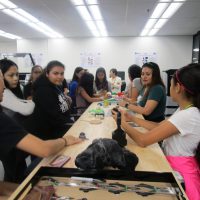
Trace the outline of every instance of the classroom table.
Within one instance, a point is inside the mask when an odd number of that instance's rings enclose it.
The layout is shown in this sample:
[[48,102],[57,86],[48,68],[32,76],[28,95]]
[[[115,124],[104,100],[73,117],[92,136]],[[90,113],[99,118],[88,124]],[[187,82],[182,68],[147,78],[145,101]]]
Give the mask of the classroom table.
[[[91,124],[89,121],[95,118],[89,111],[92,109],[97,108],[97,103],[93,103],[82,115],[73,125],[66,134],[75,136],[79,136],[80,132],[84,132],[89,140],[86,140],[81,143],[70,146],[68,146],[61,151],[56,155],[48,157],[43,159],[23,182],[16,190],[9,199],[13,199],[17,195],[27,182],[31,179],[41,166],[49,166],[49,164],[56,156],[61,154],[63,155],[67,155],[71,157],[70,161],[66,163],[63,167],[76,168],[75,164],[75,160],[76,156],[84,150],[91,144],[94,139],[99,138],[112,138],[112,133],[117,127],[115,122],[111,115],[111,106],[103,108],[105,112],[105,116],[101,124]],[[144,148],[138,146],[127,134],[127,144],[126,148],[135,153],[139,157],[139,162],[135,169],[138,171],[143,171],[164,172],[173,172],[165,157],[160,147],[157,143]],[[145,134],[146,130],[140,126],[136,128]],[[141,115],[137,115],[138,117],[142,117]]]

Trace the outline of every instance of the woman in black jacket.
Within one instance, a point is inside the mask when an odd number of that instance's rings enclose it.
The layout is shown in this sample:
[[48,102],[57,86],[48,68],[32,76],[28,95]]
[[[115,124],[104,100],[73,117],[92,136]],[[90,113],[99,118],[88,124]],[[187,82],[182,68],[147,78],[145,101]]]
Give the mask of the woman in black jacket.
[[48,63],[48,64],[43,74],[37,79],[33,85],[33,100],[35,103],[35,108],[33,113],[26,122],[25,125],[26,129],[42,139],[53,139],[61,137],[69,129],[69,125],[67,123],[71,122],[70,118],[71,98],[65,95],[61,87],[64,77],[64,73],[65,67],[61,62],[57,61],[52,61]]

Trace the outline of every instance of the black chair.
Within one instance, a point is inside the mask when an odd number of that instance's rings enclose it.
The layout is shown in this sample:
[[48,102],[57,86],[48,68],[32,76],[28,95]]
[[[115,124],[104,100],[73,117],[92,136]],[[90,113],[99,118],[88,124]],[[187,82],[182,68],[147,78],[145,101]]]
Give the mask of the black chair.
[[124,81],[122,81],[121,89],[121,93],[123,91],[125,91],[126,87],[126,82]]

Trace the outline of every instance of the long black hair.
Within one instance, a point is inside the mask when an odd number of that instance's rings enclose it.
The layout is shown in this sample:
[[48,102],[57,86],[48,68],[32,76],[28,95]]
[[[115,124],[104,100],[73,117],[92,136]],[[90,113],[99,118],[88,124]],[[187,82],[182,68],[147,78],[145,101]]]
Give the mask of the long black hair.
[[49,73],[52,69],[53,68],[56,66],[62,67],[64,70],[65,68],[64,64],[59,61],[55,60],[53,60],[49,62],[44,70],[44,74],[49,74]]
[[79,81],[79,87],[80,87],[84,88],[87,93],[90,97],[93,97],[93,86],[94,78],[93,74],[86,72],[81,76],[81,77]]
[[[3,76],[4,76],[5,73],[13,66],[15,66],[18,70],[18,67],[16,63],[11,60],[6,59],[2,59],[1,61],[0,59],[0,68],[2,72]],[[23,93],[21,89],[19,80],[18,79],[17,87],[15,88],[10,88],[9,84],[5,79],[4,77],[4,79],[5,87],[12,91],[14,95],[18,97],[19,98],[24,99]]]
[[77,72],[78,73],[83,70],[85,70],[81,67],[76,67],[73,74],[72,81],[77,81],[78,83],[79,77],[77,76]]
[[155,85],[162,85],[165,90],[165,86],[161,77],[160,70],[159,66],[157,66],[159,65],[153,62],[149,62],[144,64],[143,63],[142,69],[146,67],[152,69],[152,80],[147,90],[144,95],[145,96],[147,96],[152,86],[153,87]]
[[[97,90],[101,90],[101,89],[109,91],[108,90],[108,83],[105,69],[102,67],[101,67],[97,69],[95,78],[95,82],[97,89]],[[98,73],[103,73],[104,74],[104,78],[102,82],[100,81],[98,77]]]
[[194,106],[200,109],[200,64],[197,64],[193,63],[181,68],[175,72],[174,77],[173,75],[173,80],[176,85],[177,81],[184,88],[185,96],[189,99],[191,99]]

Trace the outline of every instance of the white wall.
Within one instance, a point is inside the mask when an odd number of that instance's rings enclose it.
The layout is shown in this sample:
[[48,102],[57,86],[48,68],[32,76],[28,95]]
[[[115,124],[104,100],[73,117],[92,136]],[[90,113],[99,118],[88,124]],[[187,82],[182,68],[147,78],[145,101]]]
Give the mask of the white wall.
[[[114,67],[120,70],[126,71],[129,66],[134,63],[134,52],[157,52],[157,63],[160,65],[161,71],[171,68],[178,68],[182,66],[191,62],[192,48],[192,36],[169,36],[167,37],[128,37],[94,38],[70,38],[60,39],[38,40],[17,40],[17,51],[20,52],[43,53],[44,57],[43,62],[44,67],[50,60],[56,59],[64,63],[66,67],[65,77],[69,79],[71,78],[75,67],[80,66],[80,52],[101,52],[101,60],[102,66],[106,68],[107,72]],[[95,74],[96,68],[90,68],[89,71]],[[21,73],[24,69],[20,69]]]
[[17,51],[17,42],[13,40],[9,41],[11,42],[0,42],[0,53],[16,53]]

